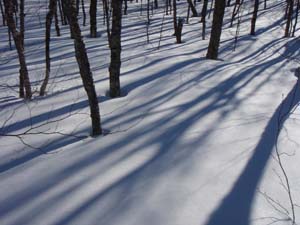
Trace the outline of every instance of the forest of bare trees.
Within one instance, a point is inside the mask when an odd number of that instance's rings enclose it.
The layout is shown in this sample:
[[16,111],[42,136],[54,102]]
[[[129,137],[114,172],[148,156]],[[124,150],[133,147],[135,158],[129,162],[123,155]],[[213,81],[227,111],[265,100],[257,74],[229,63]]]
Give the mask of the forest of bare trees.
[[[227,1],[225,0],[216,1],[210,0],[186,0],[188,10],[186,19],[177,15],[178,3],[184,1],[158,0],[89,0],[70,0],[66,1],[58,0],[48,0],[48,11],[45,15],[45,75],[39,91],[40,96],[46,96],[51,68],[51,29],[52,21],[54,20],[56,36],[60,37],[60,26],[69,26],[70,30],[70,36],[74,41],[74,48],[82,82],[89,102],[92,125],[92,135],[98,135],[102,133],[100,121],[100,117],[99,104],[87,53],[81,31],[81,26],[90,26],[90,37],[94,38],[98,37],[97,28],[99,18],[97,14],[98,5],[101,5],[102,13],[104,16],[101,20],[107,31],[107,42],[110,49],[110,63],[108,72],[109,80],[109,96],[113,98],[122,96],[122,84],[120,83],[122,55],[122,43],[121,39],[122,27],[122,16],[130,17],[130,10],[131,4],[140,2],[141,6],[141,10],[147,10],[148,26],[150,22],[149,15],[154,14],[156,9],[163,8],[166,15],[173,14],[174,34],[177,44],[183,43],[182,34],[190,16],[193,17],[199,17],[199,33],[204,41],[205,37],[209,37],[209,44],[207,47],[207,59],[218,59],[218,53],[222,38],[221,36],[224,22],[223,19],[225,11],[232,12],[230,26],[236,25],[236,43],[238,40],[238,31],[241,21],[240,17],[247,6],[252,13],[252,18],[249,27],[249,35],[256,35],[256,21],[259,20],[259,11],[267,10],[268,4],[267,0],[262,1],[256,0],[250,2],[254,3],[245,5],[244,0]],[[25,54],[26,50],[26,44],[24,44],[24,32],[26,36],[26,17],[24,11],[27,8],[25,0],[0,0],[0,6],[3,25],[8,27],[8,38],[10,46],[15,46],[16,54],[19,60],[19,97],[29,100],[33,97],[30,79],[30,75],[28,72]],[[293,37],[297,28],[300,0],[285,0],[286,7],[282,15],[285,25],[283,37]],[[212,19],[212,23],[211,27],[207,27],[207,21]],[[87,11],[86,6],[89,5],[89,15],[86,14]],[[88,16],[90,24],[85,24]],[[81,19],[78,19],[79,14]]]

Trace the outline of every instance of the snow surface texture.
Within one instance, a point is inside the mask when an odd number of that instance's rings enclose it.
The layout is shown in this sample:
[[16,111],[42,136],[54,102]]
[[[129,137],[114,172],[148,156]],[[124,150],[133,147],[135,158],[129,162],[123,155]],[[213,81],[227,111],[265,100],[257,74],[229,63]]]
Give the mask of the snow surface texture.
[[[7,41],[6,27],[0,27],[1,36],[0,81],[1,133],[19,134],[31,128],[27,135],[22,136],[23,143],[17,137],[0,137],[0,225],[174,225],[245,225],[292,224],[292,211],[284,175],[278,161],[276,149],[289,180],[296,220],[299,225],[300,212],[299,141],[300,127],[299,86],[292,70],[300,66],[300,38],[283,38],[284,30],[283,16],[285,7],[284,1],[268,1],[268,8],[259,12],[256,36],[249,36],[251,11],[251,2],[246,2],[236,50],[233,50],[236,27],[229,28],[232,7],[226,10],[219,61],[205,60],[209,31],[206,40],[201,40],[201,25],[198,18],[192,18],[183,28],[183,44],[177,45],[172,34],[172,15],[164,17],[162,39],[158,50],[159,34],[162,22],[163,8],[159,9],[151,18],[149,44],[146,35],[146,12],[139,13],[140,4],[129,4],[129,15],[124,16],[122,36],[123,44],[121,78],[123,97],[115,99],[107,98],[109,53],[105,28],[102,22],[102,5],[99,5],[98,22],[99,38],[89,38],[89,26],[82,28],[100,102],[100,108],[105,136],[94,138],[89,137],[90,127],[88,104],[81,82],[74,56],[74,50],[67,25],[62,27],[62,37],[56,37],[53,29],[51,44],[51,78],[46,97],[36,97],[29,103],[18,98],[17,88],[19,67],[15,50],[10,51]],[[30,76],[34,89],[38,90],[44,75],[44,21],[47,6],[44,1],[26,1],[26,53]],[[178,4],[179,16],[186,16],[186,2],[181,0]],[[207,24],[209,30],[212,16]],[[278,140],[276,135],[281,128]]]

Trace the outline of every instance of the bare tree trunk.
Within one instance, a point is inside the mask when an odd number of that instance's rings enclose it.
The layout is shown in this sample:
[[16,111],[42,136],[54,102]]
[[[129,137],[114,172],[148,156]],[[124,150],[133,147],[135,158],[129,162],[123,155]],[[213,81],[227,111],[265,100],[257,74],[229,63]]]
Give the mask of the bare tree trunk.
[[128,4],[127,0],[124,0],[124,15],[127,15],[127,10],[128,6],[127,2]]
[[107,0],[103,0],[104,8],[105,12],[106,24],[106,28],[107,32],[108,40],[110,40],[110,22],[109,9]]
[[120,83],[120,78],[121,56],[121,37],[122,15],[122,0],[112,0],[111,4],[112,10],[112,27],[109,42],[111,53],[111,62],[109,67],[110,77],[110,95],[112,98],[121,96]]
[[90,37],[94,38],[97,37],[97,0],[91,0],[90,3]]
[[43,82],[41,86],[40,92],[40,96],[44,96],[45,95],[45,91],[49,80],[50,70],[50,47],[51,28],[52,21],[56,10],[56,5],[57,1],[55,0],[50,0],[48,8],[49,10],[46,17],[46,21],[45,40],[45,54],[46,64],[45,77]]
[[234,20],[240,9],[240,7],[242,3],[241,1],[243,0],[236,0],[232,14],[230,26],[231,28],[233,25]]
[[202,40],[205,40],[206,24],[207,6],[208,8],[208,0],[204,0],[201,14],[202,30]]
[[173,0],[173,22],[175,35],[176,39],[176,43],[182,43],[181,38],[182,28],[183,24],[183,20],[181,19],[180,18],[177,22],[177,7],[176,0]]
[[188,6],[186,20],[187,25],[189,22],[189,20],[191,8],[192,7]]
[[267,7],[267,0],[264,0],[264,9],[268,8]]
[[297,5],[296,9],[295,22],[293,28],[292,37],[296,36],[295,35],[295,33],[297,25],[299,13],[300,4],[300,0],[297,0]]
[[0,0],[0,7],[2,18],[3,22],[2,20],[3,26],[6,26],[6,21],[5,14],[2,3],[2,0]]
[[290,35],[290,29],[292,21],[293,12],[294,2],[293,0],[288,0],[288,6],[286,7],[290,7],[288,9],[287,17],[287,21],[286,24],[285,33],[284,37],[289,37]]
[[68,20],[71,27],[71,32],[73,33],[75,50],[76,58],[79,68],[84,87],[88,97],[90,109],[92,125],[92,134],[93,136],[102,134],[101,124],[100,117],[98,101],[95,88],[92,74],[84,42],[83,41],[80,28],[78,22],[76,10],[76,0],[65,0],[67,9],[66,11]]
[[84,0],[81,0],[82,6],[83,20],[83,26],[87,25],[86,24],[86,14],[85,9]]
[[154,0],[154,8],[157,9],[158,9],[158,0]]
[[24,43],[25,27],[25,20],[24,5],[24,0],[20,0],[20,6],[19,4],[20,9],[19,13],[20,19],[20,31],[22,44],[24,47]]
[[147,25],[150,25],[150,0],[147,0]]
[[66,1],[62,0],[59,0],[61,3],[63,15],[65,24],[63,25],[67,25],[68,24],[67,15],[66,16],[67,12],[66,13],[67,10]]
[[[15,6],[12,0],[4,0],[5,9],[7,22],[10,31],[11,31],[15,44],[18,54],[19,61],[20,65],[20,97],[24,97],[27,99],[31,99],[32,95],[31,86],[28,74],[27,66],[25,58],[23,41],[22,38],[22,34],[19,32],[17,30],[13,15],[14,13],[14,8]],[[23,91],[24,89],[22,88],[25,88],[25,96]]]
[[177,7],[176,0],[173,0],[173,22],[174,34],[176,38],[177,41]]
[[215,7],[213,17],[213,21],[210,39],[208,50],[206,58],[211,59],[217,59],[218,57],[218,52],[221,34],[222,32],[222,28],[224,13],[225,12],[226,0],[217,0],[219,1],[215,1]]
[[56,5],[55,14],[54,12],[55,24],[55,28],[57,36],[60,36],[60,31],[58,19],[57,11],[57,7]]
[[192,15],[193,17],[197,17],[198,15],[198,13],[192,1],[193,0],[187,0],[188,3],[192,11]]
[[250,35],[255,35],[255,28],[257,17],[259,6],[259,0],[255,0],[254,7],[253,15],[251,21],[251,28]]
[[165,5],[166,15],[170,14],[169,13],[169,0],[165,0]]

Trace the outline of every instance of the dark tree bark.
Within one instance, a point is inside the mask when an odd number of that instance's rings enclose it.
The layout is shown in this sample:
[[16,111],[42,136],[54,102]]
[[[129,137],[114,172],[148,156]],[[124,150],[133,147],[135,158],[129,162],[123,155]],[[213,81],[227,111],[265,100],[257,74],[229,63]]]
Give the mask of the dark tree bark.
[[56,5],[55,14],[54,12],[55,24],[55,28],[57,36],[60,36],[60,31],[58,19],[57,11],[57,7]]
[[290,35],[290,29],[292,22],[293,11],[294,5],[294,1],[292,0],[288,0],[287,8],[288,6],[287,20],[286,24],[285,33],[284,37],[289,37]]
[[82,6],[83,20],[83,26],[86,26],[86,14],[85,9],[84,0],[81,0]]
[[213,17],[213,21],[210,39],[207,53],[206,58],[211,59],[217,59],[218,57],[218,52],[221,34],[222,32],[223,19],[225,10],[226,2],[226,0],[217,0],[219,1],[215,1],[215,7]]
[[187,25],[189,22],[190,13],[191,9],[190,6],[188,6],[186,20]]
[[111,60],[109,68],[110,77],[110,95],[112,98],[121,96],[120,83],[120,78],[121,56],[121,39],[122,17],[122,0],[112,0],[111,4],[112,10],[112,27],[110,35],[109,44],[111,52]]
[[106,27],[108,40],[110,40],[110,22],[109,13],[109,9],[107,0],[103,0],[104,10],[105,17],[106,21]]
[[147,0],[147,25],[150,25],[150,0]]
[[92,74],[84,42],[83,41],[80,28],[78,22],[76,10],[76,0],[65,0],[67,10],[66,10],[68,21],[71,27],[71,31],[73,34],[76,59],[79,67],[80,73],[86,93],[87,93],[90,109],[92,125],[92,135],[94,136],[102,134],[101,124],[100,117],[98,101],[95,88]]
[[300,0],[297,0],[297,5],[296,9],[295,22],[293,27],[292,36],[293,38],[295,35],[295,33],[297,25],[299,13],[300,4]]
[[267,0],[264,0],[264,9],[268,8],[267,7]]
[[90,12],[89,10],[90,16],[90,37],[94,38],[97,37],[97,18],[96,20],[97,16],[97,0],[91,0],[90,3]]
[[62,12],[64,19],[64,23],[65,21],[64,25],[67,25],[68,24],[67,15],[67,10],[66,1],[62,0],[59,0],[61,4],[62,8]]
[[190,7],[192,12],[192,16],[195,17],[199,16],[198,15],[198,13],[192,1],[193,0],[187,0],[188,3]]
[[20,21],[20,32],[22,44],[24,47],[24,43],[25,27],[25,20],[24,5],[24,0],[20,0],[20,6],[19,4],[20,9],[19,13]]
[[239,12],[241,5],[243,2],[243,0],[236,0],[232,14],[230,26],[231,28],[233,25],[233,23],[236,16]]
[[57,5],[57,1],[55,0],[50,0],[49,3],[48,10],[49,10],[46,17],[46,21],[45,40],[45,54],[46,64],[45,77],[41,86],[40,92],[40,96],[44,96],[45,94],[45,90],[46,90],[49,79],[50,71],[50,45],[51,27],[52,22],[56,9]]
[[180,18],[177,22],[177,7],[176,0],[173,0],[173,20],[174,32],[176,39],[176,43],[182,43],[181,39],[181,35],[183,23],[183,22]]
[[165,7],[166,15],[170,14],[169,13],[169,0],[165,0]]
[[[16,26],[15,22],[14,17],[15,6],[13,1],[9,0],[4,0],[5,9],[7,22],[9,29],[12,34],[17,51],[20,65],[20,97],[24,97],[27,99],[31,99],[32,95],[31,86],[28,74],[27,66],[25,58],[23,41],[21,32],[18,32]],[[25,95],[24,92],[24,88],[25,90]]]
[[128,3],[127,0],[124,0],[124,15],[127,15],[128,4],[126,3]]
[[0,0],[0,7],[2,18],[3,22],[2,20],[3,26],[6,26],[6,21],[5,14],[2,3],[2,0]]
[[202,40],[205,40],[206,24],[207,6],[208,8],[208,0],[204,0],[201,14],[202,30]]
[[254,5],[254,9],[251,21],[251,28],[250,35],[255,35],[255,27],[258,13],[259,5],[259,0],[255,0]]
[[154,8],[157,9],[158,9],[158,0],[154,0]]
[[80,2],[80,0],[76,0],[76,10],[77,16],[79,14]]

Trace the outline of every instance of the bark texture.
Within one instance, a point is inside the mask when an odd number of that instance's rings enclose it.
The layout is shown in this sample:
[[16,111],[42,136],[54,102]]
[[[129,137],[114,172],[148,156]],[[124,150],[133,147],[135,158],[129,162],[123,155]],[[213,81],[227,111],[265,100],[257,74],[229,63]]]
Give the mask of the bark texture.
[[94,38],[97,37],[97,18],[96,20],[97,14],[97,0],[91,0],[90,3],[90,13],[89,11],[90,15],[90,37]]
[[226,0],[217,0],[219,1],[215,1],[215,8],[213,16],[213,21],[211,33],[208,50],[206,58],[211,59],[217,59],[218,57],[218,52],[222,30],[223,20],[225,9],[226,4]]
[[[17,51],[20,65],[20,97],[23,97],[27,99],[31,99],[32,95],[31,86],[29,78],[27,66],[24,51],[24,42],[22,33],[17,31],[16,24],[14,18],[14,9],[16,6],[13,1],[9,0],[4,0],[5,9],[7,24],[9,28],[9,29],[12,34]],[[24,90],[25,88],[25,92],[24,94]]]
[[121,95],[120,86],[120,78],[121,56],[121,37],[122,15],[122,0],[112,0],[111,4],[112,10],[112,27],[110,35],[109,42],[111,53],[111,62],[109,67],[110,79],[110,96],[114,98],[114,97],[118,97]]
[[259,6],[259,0],[255,0],[254,5],[254,9],[251,21],[251,28],[250,35],[255,35],[255,28],[257,17]]
[[40,96],[44,96],[45,95],[45,91],[49,80],[50,70],[50,45],[51,27],[52,21],[55,14],[56,9],[57,5],[57,0],[50,0],[48,8],[49,10],[46,17],[46,21],[45,40],[45,54],[46,64],[45,77],[40,90]]

